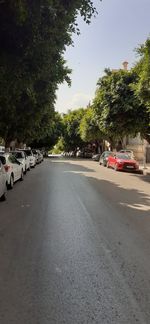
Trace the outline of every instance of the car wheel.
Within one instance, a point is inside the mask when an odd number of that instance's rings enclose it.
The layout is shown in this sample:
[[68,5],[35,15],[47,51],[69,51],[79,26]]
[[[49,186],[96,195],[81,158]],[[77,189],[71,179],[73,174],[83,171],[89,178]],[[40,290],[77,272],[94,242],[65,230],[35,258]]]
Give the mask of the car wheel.
[[117,170],[118,172],[118,168],[116,163],[114,168],[116,172]]
[[22,168],[21,174],[20,181],[23,181],[24,175],[23,170]]
[[14,183],[14,178],[12,174],[11,173],[10,179],[10,183],[8,185],[8,189],[13,189]]
[[5,201],[7,197],[7,185],[4,193],[1,197],[0,200],[1,201]]

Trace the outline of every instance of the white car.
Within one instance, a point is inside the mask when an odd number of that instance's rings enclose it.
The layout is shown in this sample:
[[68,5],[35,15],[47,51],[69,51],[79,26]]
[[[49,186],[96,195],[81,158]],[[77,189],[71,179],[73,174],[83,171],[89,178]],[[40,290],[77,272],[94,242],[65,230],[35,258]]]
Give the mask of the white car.
[[0,200],[4,200],[6,199],[7,185],[7,181],[6,172],[0,157]]
[[26,155],[26,153],[22,151],[15,151],[11,152],[15,157],[22,165],[23,167],[23,171],[25,175],[28,169],[29,171],[30,169],[30,162]]
[[24,149],[20,151],[24,151],[25,152],[27,157],[30,164],[30,167],[35,167],[36,163],[36,159],[34,155],[33,154],[32,150],[30,149]]
[[38,153],[36,149],[32,149],[32,152],[35,158],[36,162],[37,165],[38,163]]
[[13,154],[9,153],[5,153],[4,155],[3,153],[3,160],[2,162],[4,166],[7,176],[7,187],[10,189],[12,189],[15,182],[20,179],[22,182],[23,178],[23,174],[24,175],[23,171],[23,167],[21,163],[17,160]]

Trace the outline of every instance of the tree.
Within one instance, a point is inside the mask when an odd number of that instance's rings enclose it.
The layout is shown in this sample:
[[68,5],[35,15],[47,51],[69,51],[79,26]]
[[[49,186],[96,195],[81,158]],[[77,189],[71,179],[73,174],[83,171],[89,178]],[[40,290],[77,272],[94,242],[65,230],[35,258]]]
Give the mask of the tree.
[[63,119],[64,129],[64,134],[63,134],[65,149],[67,151],[72,151],[77,149],[77,147],[82,147],[84,144],[83,140],[81,139],[80,132],[80,123],[84,114],[84,110],[83,108],[79,108],[81,109],[70,111],[64,115]]
[[102,78],[100,78],[97,84],[98,86],[94,100],[94,109],[98,117],[99,121],[99,127],[101,131],[105,134],[105,138],[109,140],[113,144],[116,139],[123,141],[122,140],[125,135],[132,135],[134,136],[140,131],[143,120],[143,116],[145,113],[145,109],[138,97],[137,97],[133,88],[137,81],[137,74],[133,71],[127,71],[123,70],[113,71],[106,69],[105,74]]
[[46,120],[49,120],[49,116],[53,117],[56,90],[59,83],[66,81],[70,83],[69,75],[71,71],[66,66],[63,56],[66,47],[72,43],[71,38],[72,32],[79,32],[76,19],[79,12],[84,20],[89,23],[92,15],[96,12],[92,1],[84,0],[57,1],[47,0],[43,0],[39,1],[35,0],[7,0],[0,1],[0,41],[1,45],[0,60],[1,64],[0,69],[0,113],[1,117],[0,124],[0,134],[5,140],[7,146],[11,140],[16,138],[20,141],[29,140],[39,137],[44,136],[43,129],[46,125]]
[[82,140],[86,142],[91,142],[102,138],[103,136],[102,132],[100,130],[98,123],[98,119],[94,110],[92,107],[88,107],[85,111],[85,112],[81,120],[79,129],[80,135]]
[[145,43],[144,45],[140,46],[137,50],[138,54],[140,55],[140,59],[136,64],[133,70],[137,73],[138,78],[137,83],[136,83],[134,88],[138,97],[145,108],[144,110],[143,121],[141,124],[141,134],[150,144],[150,39],[148,38]]
[[50,150],[57,142],[62,135],[63,133],[63,121],[61,115],[57,112],[55,112],[53,118],[54,119],[49,118],[49,123],[46,124],[46,128],[44,129],[43,130],[43,134],[40,139],[39,137],[34,140],[35,141],[28,142],[29,146],[39,148],[45,148],[48,150]]

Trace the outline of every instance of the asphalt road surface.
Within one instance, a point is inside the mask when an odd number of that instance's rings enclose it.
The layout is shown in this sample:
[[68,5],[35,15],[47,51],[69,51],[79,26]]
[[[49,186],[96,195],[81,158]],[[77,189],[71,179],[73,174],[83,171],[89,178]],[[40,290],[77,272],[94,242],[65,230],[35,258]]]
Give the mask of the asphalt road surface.
[[23,182],[16,183],[13,190],[8,192],[8,201],[0,203],[0,324],[122,324],[150,324],[150,187],[149,178],[144,176],[119,172],[99,166],[97,162],[85,160],[49,160],[45,161],[27,174]]

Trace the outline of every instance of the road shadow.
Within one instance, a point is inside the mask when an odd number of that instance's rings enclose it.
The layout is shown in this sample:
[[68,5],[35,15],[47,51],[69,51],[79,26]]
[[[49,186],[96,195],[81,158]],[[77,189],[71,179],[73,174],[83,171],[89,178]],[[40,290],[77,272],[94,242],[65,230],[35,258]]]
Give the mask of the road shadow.
[[[65,169],[65,173],[72,173],[72,182],[75,177],[82,177],[86,178],[86,188],[84,191],[83,195],[89,198],[90,194],[90,190],[91,188],[91,193],[94,191],[97,195],[101,197],[107,202],[115,207],[120,209],[124,211],[126,215],[137,218],[142,219],[145,217],[150,221],[150,195],[143,192],[140,188],[134,189],[124,187],[123,178],[121,186],[112,180],[99,179],[97,176],[97,172],[93,169],[88,168],[80,165],[70,163],[67,160],[64,164]],[[143,181],[149,182],[147,176],[142,175],[132,174],[133,177],[139,177]],[[89,184],[90,189],[88,188]],[[87,184],[88,181],[88,185]]]
[[137,177],[141,180],[145,182],[150,183],[150,174],[145,175],[141,174],[131,174],[135,177]]

